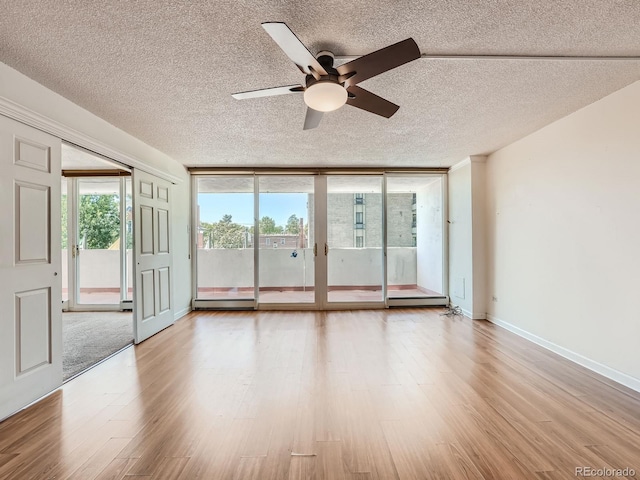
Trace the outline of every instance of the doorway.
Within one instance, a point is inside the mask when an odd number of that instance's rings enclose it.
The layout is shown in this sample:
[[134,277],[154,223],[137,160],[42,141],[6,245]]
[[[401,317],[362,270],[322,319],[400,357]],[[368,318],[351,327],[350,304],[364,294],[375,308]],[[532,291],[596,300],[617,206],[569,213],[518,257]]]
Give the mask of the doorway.
[[113,176],[95,176],[99,172],[83,172],[81,176],[63,171],[61,205],[62,213],[62,239],[63,263],[66,267],[63,271],[63,309],[70,311],[124,310],[131,309],[132,293],[132,281],[131,276],[132,258],[131,182],[129,177]]
[[348,174],[300,171],[289,175],[265,172],[242,175],[193,175],[194,273],[194,308],[328,309],[343,308],[381,308],[398,305],[447,305],[446,277],[445,175],[429,173],[404,174],[387,172]]
[[132,292],[131,270],[132,264],[133,228],[131,216],[131,183],[129,173],[120,166],[97,155],[63,143],[62,153],[61,210],[61,229],[63,336],[63,379],[67,380],[132,343],[133,339]]

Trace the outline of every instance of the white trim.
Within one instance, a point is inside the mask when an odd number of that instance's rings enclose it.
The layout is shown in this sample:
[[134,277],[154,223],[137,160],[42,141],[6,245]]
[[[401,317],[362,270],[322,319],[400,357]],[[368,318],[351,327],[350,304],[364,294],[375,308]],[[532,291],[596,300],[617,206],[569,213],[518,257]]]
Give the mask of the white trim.
[[198,192],[196,177],[190,175],[190,216],[191,234],[189,240],[189,251],[191,282],[191,309],[196,308],[194,303],[197,296],[197,264],[198,248],[199,228],[197,200]]
[[448,173],[441,175],[442,198],[441,196],[442,206],[442,223],[441,227],[443,236],[442,243],[442,293],[450,302],[449,277],[449,201],[448,194],[449,188],[448,184],[449,180]]
[[486,155],[473,155],[469,157],[470,162],[475,163],[486,163],[488,156]]
[[640,380],[595,361],[524,330],[516,326],[487,313],[488,321],[532,342],[575,363],[618,383],[638,392],[640,392]]
[[[388,245],[387,216],[388,214],[387,209],[388,205],[387,198],[387,176],[383,172],[381,185],[382,215],[381,221],[382,225],[382,290],[383,300],[387,308],[389,306],[388,291],[388,277],[387,279],[388,265],[387,263],[388,259]],[[355,212],[353,216],[358,216]]]
[[470,165],[471,161],[470,157],[465,158],[465,159],[450,167],[447,173],[450,173],[464,167],[468,165]]
[[483,312],[478,313],[474,313],[468,310],[461,307],[460,308],[461,310],[465,317],[466,317],[472,320],[486,320],[487,318],[487,314]]
[[174,321],[176,321],[183,317],[192,311],[191,305],[186,307],[178,311],[174,312]]
[[25,107],[5,97],[0,96],[0,114],[59,138],[64,141],[81,147],[133,168],[137,168],[144,171],[176,184],[182,183],[183,179],[151,166],[139,159],[112,148],[96,139]]

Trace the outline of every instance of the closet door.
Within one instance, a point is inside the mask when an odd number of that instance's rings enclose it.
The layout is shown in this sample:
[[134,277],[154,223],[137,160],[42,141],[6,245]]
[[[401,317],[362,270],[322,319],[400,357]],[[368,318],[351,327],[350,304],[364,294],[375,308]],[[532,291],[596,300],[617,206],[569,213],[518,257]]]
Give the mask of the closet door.
[[135,302],[134,307],[135,315],[134,330],[135,344],[139,343],[174,323],[172,250],[171,233],[171,183],[148,173],[135,169],[132,178],[133,185],[134,233],[134,268]]
[[0,396],[0,420],[62,384],[61,248],[60,205],[61,173],[61,140],[0,115],[0,239]]

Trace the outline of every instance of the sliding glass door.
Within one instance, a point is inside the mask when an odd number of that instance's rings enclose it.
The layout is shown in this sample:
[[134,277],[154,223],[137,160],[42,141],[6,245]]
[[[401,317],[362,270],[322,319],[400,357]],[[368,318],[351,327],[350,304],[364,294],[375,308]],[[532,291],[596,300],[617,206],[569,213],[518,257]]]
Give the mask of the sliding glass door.
[[258,201],[259,209],[258,234],[255,242],[259,247],[259,303],[264,304],[316,304],[315,284],[314,239],[313,217],[315,182],[314,176],[258,176],[259,192]]
[[383,252],[383,175],[354,176],[327,176],[326,224],[327,228],[326,250],[327,270],[327,303],[367,303],[384,301]]
[[120,305],[121,297],[120,291],[121,273],[120,248],[120,178],[108,177],[104,178],[77,178],[78,202],[77,235],[75,244],[77,289],[78,294],[76,301],[78,305]]
[[380,172],[366,175],[328,174],[323,173],[286,175],[277,174],[219,175],[194,176],[194,249],[196,253],[194,283],[195,306],[206,308],[350,308],[437,304],[447,304],[445,256],[446,234],[444,212],[445,184],[443,175],[399,175]]
[[196,305],[213,308],[232,308],[253,307],[259,303],[272,306],[292,304],[315,305],[314,246],[313,236],[314,176],[248,175],[244,176],[204,176],[194,179],[195,219],[195,291]]
[[254,252],[254,176],[232,177],[228,176],[198,178],[195,184],[196,194],[196,273],[196,299],[214,301],[214,305],[232,307],[253,306],[255,297]]
[[63,308],[70,310],[117,310],[131,308],[132,294],[131,265],[132,232],[130,202],[130,178],[115,176],[84,177],[63,178],[62,183],[61,210],[62,240],[64,268],[62,274]]
[[389,305],[402,305],[421,304],[428,300],[446,299],[445,283],[444,246],[445,233],[444,220],[444,184],[442,176],[416,175],[388,175],[386,179],[387,296]]

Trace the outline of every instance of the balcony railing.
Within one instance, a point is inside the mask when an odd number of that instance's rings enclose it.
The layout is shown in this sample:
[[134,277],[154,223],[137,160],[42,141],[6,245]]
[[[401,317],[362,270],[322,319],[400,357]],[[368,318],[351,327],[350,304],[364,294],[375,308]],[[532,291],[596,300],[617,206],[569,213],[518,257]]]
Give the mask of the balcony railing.
[[[236,287],[240,288],[253,286],[254,272],[254,249],[197,249],[197,261],[198,287],[205,288]],[[260,274],[260,286],[265,287],[314,285],[315,263],[313,249],[297,249],[297,257],[291,257],[292,249],[286,248],[260,250],[259,270]],[[380,280],[383,259],[380,246],[365,248],[333,248],[329,249],[328,266],[329,284],[334,285],[376,285]],[[387,268],[390,284],[410,285],[417,283],[417,249],[413,247],[387,247]]]

